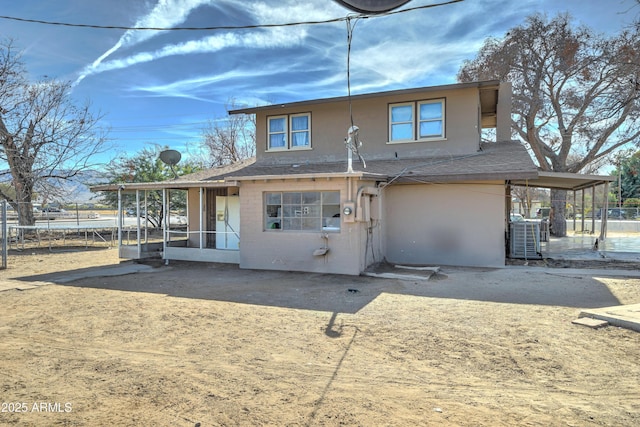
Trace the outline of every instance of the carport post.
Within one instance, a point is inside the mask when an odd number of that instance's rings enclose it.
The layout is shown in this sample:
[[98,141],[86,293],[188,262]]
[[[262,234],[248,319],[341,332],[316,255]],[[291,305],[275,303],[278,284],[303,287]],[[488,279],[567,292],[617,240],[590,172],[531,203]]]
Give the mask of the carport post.
[[585,190],[583,187],[581,190],[581,229],[582,233],[584,233],[585,227],[585,214],[584,210],[585,206]]
[[596,209],[596,190],[595,192],[596,187],[594,184],[592,187],[592,219],[591,234],[595,234],[595,229]]
[[600,241],[605,241],[606,239],[607,226],[608,214],[608,203],[609,183],[607,180],[604,184],[604,193],[603,197],[604,199],[602,212],[601,217],[601,230],[599,238]]
[[573,231],[575,235],[576,229],[576,210],[577,212],[576,205],[576,190],[573,190]]

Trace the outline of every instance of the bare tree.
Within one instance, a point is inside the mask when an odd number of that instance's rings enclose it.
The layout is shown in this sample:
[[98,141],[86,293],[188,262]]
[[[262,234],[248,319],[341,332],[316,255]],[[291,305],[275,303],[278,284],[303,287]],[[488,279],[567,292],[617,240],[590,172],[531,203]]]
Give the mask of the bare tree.
[[[550,20],[540,14],[527,17],[525,24],[509,31],[503,39],[490,38],[486,40],[477,57],[464,63],[458,74],[459,82],[496,79],[512,82],[514,88],[512,126],[516,136],[525,142],[542,170],[575,173],[589,170],[591,165],[601,163],[626,144],[638,144],[640,133],[640,39],[638,30],[625,30],[609,38],[596,34],[587,27],[573,28],[569,15],[560,15]],[[566,236],[565,210],[566,206],[566,191],[552,189],[551,200],[554,216],[552,227],[555,235]]]
[[544,190],[541,189],[523,186],[513,186],[511,192],[512,197],[516,198],[521,203],[525,218],[531,218],[531,211],[534,202],[538,201],[542,201],[545,196]]
[[91,167],[90,158],[104,148],[105,136],[98,126],[99,118],[91,114],[89,102],[79,107],[70,98],[71,84],[46,78],[34,83],[29,82],[20,54],[14,47],[11,40],[0,42],[0,161],[8,166],[0,175],[0,180],[10,184],[16,192],[3,191],[0,185],[0,197],[6,199],[18,213],[20,225],[31,225],[35,223],[32,200],[35,191],[50,193],[64,181]]
[[[255,119],[255,115],[235,114],[212,120],[210,120],[206,128],[202,130],[203,146],[204,150],[207,154],[205,161],[205,166],[212,167],[226,165],[234,163],[251,157],[255,155],[256,126]],[[234,101],[230,101],[226,106],[226,110],[231,110],[236,108]]]

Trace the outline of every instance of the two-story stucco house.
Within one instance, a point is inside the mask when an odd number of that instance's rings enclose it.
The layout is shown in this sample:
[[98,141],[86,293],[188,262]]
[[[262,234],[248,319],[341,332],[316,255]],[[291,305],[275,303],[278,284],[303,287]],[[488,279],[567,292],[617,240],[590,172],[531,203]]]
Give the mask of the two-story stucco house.
[[[501,266],[505,263],[505,237],[508,230],[509,194],[508,183],[513,180],[524,182],[538,178],[539,173],[524,147],[510,139],[511,86],[497,81],[488,81],[411,89],[239,109],[229,114],[256,114],[256,157],[244,163],[205,171],[166,182],[122,185],[120,191],[155,189],[182,189],[188,193],[188,231],[181,241],[167,228],[161,254],[164,259],[238,263],[241,268],[290,270],[358,275],[374,263],[382,261],[418,265]],[[363,143],[359,150],[367,166],[354,154],[350,165],[345,141],[352,125],[358,126],[357,139]],[[496,143],[481,143],[482,128],[495,128]],[[94,190],[116,190],[107,185]]]

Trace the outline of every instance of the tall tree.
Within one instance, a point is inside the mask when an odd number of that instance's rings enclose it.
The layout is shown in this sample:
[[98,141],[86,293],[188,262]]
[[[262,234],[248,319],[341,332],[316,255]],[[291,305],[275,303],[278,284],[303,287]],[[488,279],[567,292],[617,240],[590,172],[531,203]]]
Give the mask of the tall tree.
[[[542,170],[575,173],[589,170],[590,166],[607,159],[620,148],[629,144],[638,144],[640,133],[640,35],[638,29],[623,31],[611,38],[596,34],[586,26],[573,27],[569,15],[559,15],[550,20],[541,15],[534,15],[527,18],[524,24],[511,29],[502,39],[494,38],[487,39],[475,59],[465,62],[457,75],[461,82],[496,79],[513,82],[512,129],[516,136],[525,142]],[[552,228],[555,235],[566,236],[565,208],[567,191],[551,190],[551,202],[554,213]]]
[[0,197],[8,201],[18,213],[20,225],[34,225],[33,200],[34,191],[56,186],[93,166],[90,162],[92,156],[102,151],[106,142],[105,135],[98,125],[100,117],[91,114],[89,102],[79,106],[70,98],[71,84],[47,78],[34,82],[30,82],[19,51],[15,49],[11,40],[0,41],[0,162],[7,165],[0,174],[0,182],[10,183],[15,191],[7,192],[0,185]]
[[[228,115],[222,118],[217,118],[208,122],[207,126],[202,130],[202,146],[206,155],[203,163],[208,167],[214,167],[232,164],[251,157],[255,155],[255,131],[256,133],[255,115],[238,114],[234,115]],[[232,110],[237,106],[233,100],[226,105],[226,110]]]
[[[532,214],[531,209],[534,202],[538,201],[538,202],[546,198],[545,191],[537,188],[531,188],[523,186],[513,186],[511,192],[512,197],[516,198],[521,203],[525,218],[530,218]],[[533,214],[535,215],[535,211]]]
[[623,159],[618,163],[617,168],[612,174],[619,177],[619,180],[612,184],[612,192],[622,198],[617,201],[624,203],[627,200],[632,198],[636,199],[640,198],[640,151],[636,151],[633,155]]

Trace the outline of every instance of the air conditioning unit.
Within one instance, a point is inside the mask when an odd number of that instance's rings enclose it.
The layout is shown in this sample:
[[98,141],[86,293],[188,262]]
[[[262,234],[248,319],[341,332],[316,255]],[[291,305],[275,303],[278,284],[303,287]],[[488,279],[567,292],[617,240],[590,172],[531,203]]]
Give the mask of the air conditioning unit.
[[535,222],[519,221],[510,223],[510,257],[513,258],[536,259],[542,259],[540,244],[540,225]]

